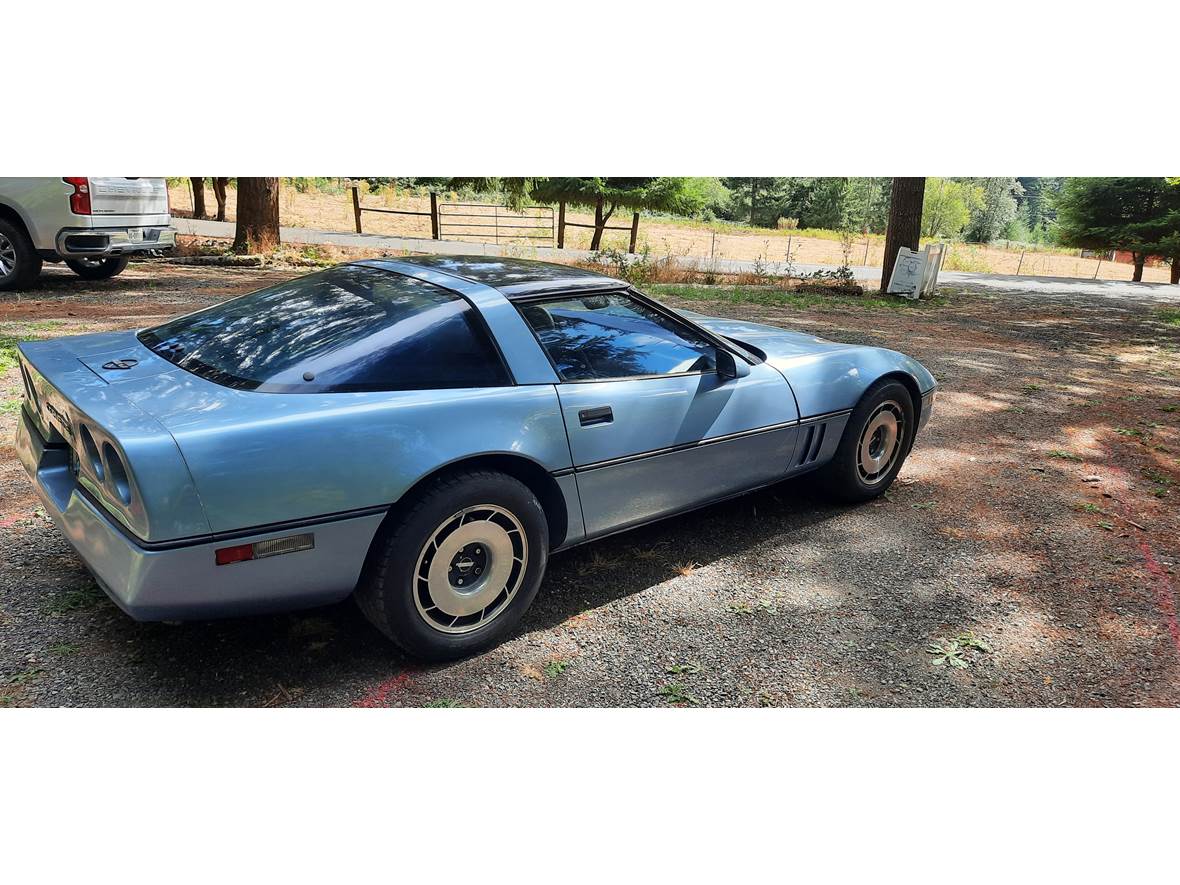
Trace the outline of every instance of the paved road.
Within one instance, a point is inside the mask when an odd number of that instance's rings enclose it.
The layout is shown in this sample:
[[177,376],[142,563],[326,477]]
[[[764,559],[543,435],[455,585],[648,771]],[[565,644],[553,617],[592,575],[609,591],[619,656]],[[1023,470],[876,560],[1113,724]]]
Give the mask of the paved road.
[[[1163,303],[1180,301],[1180,287],[1166,284],[954,272],[943,272],[939,278],[942,285],[969,284],[997,291],[1009,291],[1016,288],[1027,294],[1050,296],[1097,296],[1119,298],[1130,297]],[[506,247],[493,244],[435,240],[288,227],[282,227],[279,232],[284,243],[333,245],[341,247],[398,250],[425,253],[500,255],[505,253]],[[174,218],[172,224],[179,233],[218,238],[233,238],[234,224],[227,222]],[[554,260],[589,259],[591,251],[540,247],[528,253],[536,258]],[[728,273],[754,272],[755,267],[753,260],[717,259],[711,264],[715,270]],[[878,283],[881,267],[858,265],[850,268],[856,280]],[[792,269],[793,274],[807,274],[822,270],[834,270],[835,266],[812,264],[795,264]],[[763,266],[767,273],[781,275],[787,271],[782,262],[766,262]],[[699,268],[705,260],[689,257],[673,257],[676,262]]]

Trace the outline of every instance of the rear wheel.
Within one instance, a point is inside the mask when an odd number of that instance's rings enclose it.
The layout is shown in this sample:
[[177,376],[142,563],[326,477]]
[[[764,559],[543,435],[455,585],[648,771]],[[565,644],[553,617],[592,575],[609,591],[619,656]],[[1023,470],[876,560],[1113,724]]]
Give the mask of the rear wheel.
[[547,564],[548,530],[544,511],[529,488],[511,476],[492,471],[472,469],[437,478],[402,510],[376,540],[356,595],[363,613],[379,629],[410,654],[430,660],[444,660],[471,654],[499,642],[519,621],[535,597]]
[[38,277],[42,266],[42,259],[36,252],[31,241],[24,230],[5,219],[0,219],[0,291],[9,291],[22,290],[30,287]]
[[915,411],[910,392],[899,380],[883,379],[868,389],[851,414],[836,452],[831,461],[816,473],[823,490],[840,500],[851,502],[865,501],[880,496],[888,489],[898,474],[911,447],[915,430]]
[[129,260],[127,256],[100,257],[71,259],[66,260],[66,264],[77,274],[84,279],[97,280],[111,278],[121,273],[126,267]]

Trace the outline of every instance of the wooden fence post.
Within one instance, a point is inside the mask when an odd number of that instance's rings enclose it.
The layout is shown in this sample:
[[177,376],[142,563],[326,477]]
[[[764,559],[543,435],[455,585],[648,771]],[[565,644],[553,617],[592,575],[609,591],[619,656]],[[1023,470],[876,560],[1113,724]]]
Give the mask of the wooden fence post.
[[1018,267],[1016,272],[1016,276],[1020,274],[1026,250],[1022,250],[1022,252],[1018,263]]
[[637,240],[640,216],[637,210],[633,215],[630,234],[629,253],[634,254],[636,253]]
[[359,190],[358,186],[354,184],[351,188],[356,230],[358,234],[363,233],[362,228],[360,200],[359,195]]
[[557,244],[558,249],[564,248],[565,226],[566,226],[565,217],[565,213],[566,205],[565,201],[560,201],[558,209]]
[[432,239],[436,240],[440,240],[440,229],[437,197],[437,193],[431,190],[430,195],[430,213],[431,221]]

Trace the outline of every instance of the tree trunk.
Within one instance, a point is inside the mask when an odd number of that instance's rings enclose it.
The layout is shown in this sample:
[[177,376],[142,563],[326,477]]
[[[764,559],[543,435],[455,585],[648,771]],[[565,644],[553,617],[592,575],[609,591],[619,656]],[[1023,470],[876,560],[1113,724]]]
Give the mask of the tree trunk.
[[904,246],[916,250],[919,246],[925,183],[925,177],[893,178],[890,202],[890,207],[880,288],[882,293],[887,291],[899,249]]
[[750,198],[751,202],[750,217],[750,227],[756,226],[755,225],[757,186],[757,178],[751,178],[751,185]]
[[1132,282],[1141,282],[1142,280],[1146,255],[1132,252],[1132,255],[1134,264],[1134,268]]
[[1175,285],[1180,283],[1180,255],[1174,255],[1171,260],[1170,271],[1170,283]]
[[193,198],[193,218],[200,219],[204,219],[206,215],[204,185],[204,179],[199,177],[191,177],[190,180],[192,186]]
[[225,221],[226,215],[227,189],[228,178],[222,177],[213,178],[213,190],[217,204],[216,221]]
[[273,250],[280,244],[279,219],[279,178],[239,178],[237,180],[237,208],[236,233],[233,250],[240,254]]
[[602,239],[605,227],[615,209],[615,205],[612,205],[608,211],[604,214],[603,207],[603,198],[599,197],[595,205],[595,225],[590,248],[591,251],[596,251],[600,249]]

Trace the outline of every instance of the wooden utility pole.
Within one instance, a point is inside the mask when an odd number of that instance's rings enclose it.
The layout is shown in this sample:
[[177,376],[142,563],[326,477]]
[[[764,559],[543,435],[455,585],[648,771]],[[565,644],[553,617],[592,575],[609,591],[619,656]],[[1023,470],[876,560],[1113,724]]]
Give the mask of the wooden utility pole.
[[237,180],[237,209],[236,232],[233,248],[238,254],[273,250],[280,244],[279,215],[279,178],[239,178]]
[[886,293],[896,261],[899,249],[904,246],[916,251],[919,246],[925,183],[925,177],[894,177],[892,184],[890,205],[880,290]]

